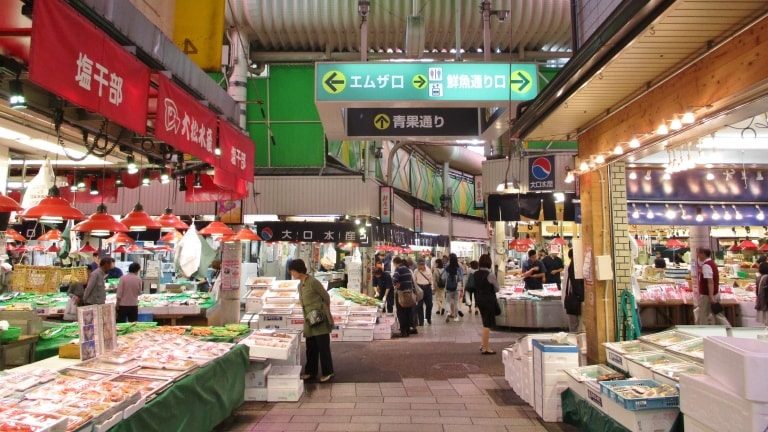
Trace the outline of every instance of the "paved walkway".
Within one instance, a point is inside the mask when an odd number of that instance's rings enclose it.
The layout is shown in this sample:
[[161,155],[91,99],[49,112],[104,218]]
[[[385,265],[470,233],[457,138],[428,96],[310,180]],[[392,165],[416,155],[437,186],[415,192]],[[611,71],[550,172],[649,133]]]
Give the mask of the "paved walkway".
[[332,343],[336,378],[333,384],[308,384],[304,397],[298,403],[275,403],[247,402],[230,418],[217,428],[217,432],[234,431],[399,431],[436,432],[483,431],[527,432],[574,430],[562,425],[541,423],[533,409],[515,395],[504,380],[501,349],[522,335],[498,330],[492,333],[492,345],[499,354],[485,357],[479,353],[480,317],[466,314],[463,321],[446,323],[444,317],[434,316],[432,326],[419,327],[419,334],[408,338],[364,343]]

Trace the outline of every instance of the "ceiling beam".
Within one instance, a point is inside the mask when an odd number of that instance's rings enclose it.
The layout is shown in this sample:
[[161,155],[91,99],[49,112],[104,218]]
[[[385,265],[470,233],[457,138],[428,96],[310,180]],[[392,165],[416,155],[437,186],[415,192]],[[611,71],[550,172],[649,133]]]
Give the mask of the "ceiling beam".
[[[257,63],[298,63],[332,61],[341,61],[354,62],[360,60],[360,54],[356,52],[315,52],[311,51],[305,52],[293,52],[289,51],[281,52],[251,50],[250,60]],[[554,59],[569,59],[573,53],[565,52],[525,51],[524,56],[525,61],[542,61]],[[405,53],[387,53],[369,52],[368,59],[372,61],[381,60],[404,59]],[[492,53],[492,61],[515,61],[521,61],[519,54],[514,54],[510,57],[509,53]],[[423,57],[442,61],[455,59],[453,53],[425,53]],[[467,61],[483,61],[483,53],[463,53],[462,58]]]

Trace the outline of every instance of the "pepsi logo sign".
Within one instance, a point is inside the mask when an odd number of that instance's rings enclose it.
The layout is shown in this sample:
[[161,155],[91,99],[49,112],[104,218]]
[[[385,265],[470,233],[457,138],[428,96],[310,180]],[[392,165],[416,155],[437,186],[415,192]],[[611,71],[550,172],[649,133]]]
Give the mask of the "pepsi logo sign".
[[266,227],[261,230],[260,235],[260,236],[264,241],[268,241],[272,239],[273,237],[273,233],[271,228],[267,227]]
[[529,174],[528,179],[529,191],[545,191],[554,190],[555,186],[555,156],[536,156],[528,159]]
[[534,178],[538,180],[543,180],[547,179],[550,175],[552,171],[552,165],[548,158],[544,157],[537,157],[532,163],[531,168],[531,172]]

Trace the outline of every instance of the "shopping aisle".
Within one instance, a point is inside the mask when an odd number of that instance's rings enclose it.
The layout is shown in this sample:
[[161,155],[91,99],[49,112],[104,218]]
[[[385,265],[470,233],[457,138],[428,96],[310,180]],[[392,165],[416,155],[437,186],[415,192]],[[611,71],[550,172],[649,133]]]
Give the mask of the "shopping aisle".
[[441,431],[493,431],[525,432],[574,430],[561,425],[541,424],[532,408],[517,397],[504,380],[501,350],[522,335],[506,331],[493,331],[491,341],[498,355],[481,355],[479,351],[480,316],[468,315],[465,308],[465,317],[459,322],[446,323],[444,317],[434,316],[432,326],[419,327],[419,334],[408,338],[364,343],[336,343],[332,345],[336,378],[333,384],[309,384],[302,400],[297,403],[277,403],[247,402],[227,421],[218,428],[217,432],[236,431]]

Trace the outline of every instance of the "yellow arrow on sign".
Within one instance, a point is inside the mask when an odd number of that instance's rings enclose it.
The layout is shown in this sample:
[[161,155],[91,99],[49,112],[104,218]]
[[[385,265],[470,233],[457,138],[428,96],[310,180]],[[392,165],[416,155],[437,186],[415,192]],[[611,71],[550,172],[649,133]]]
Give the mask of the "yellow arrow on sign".
[[412,85],[417,89],[422,89],[426,87],[427,81],[426,77],[422,74],[418,74],[413,77],[412,81]]
[[510,77],[510,84],[512,92],[519,93],[526,93],[530,88],[532,84],[533,80],[531,76],[527,71],[523,70],[517,70],[513,71]]
[[385,130],[390,126],[391,122],[390,118],[388,115],[384,114],[379,114],[374,117],[374,121],[373,122],[375,127],[380,130]]
[[323,75],[322,81],[322,85],[325,91],[331,94],[337,94],[341,92],[345,89],[346,85],[346,79],[343,73],[339,71],[332,70]]

